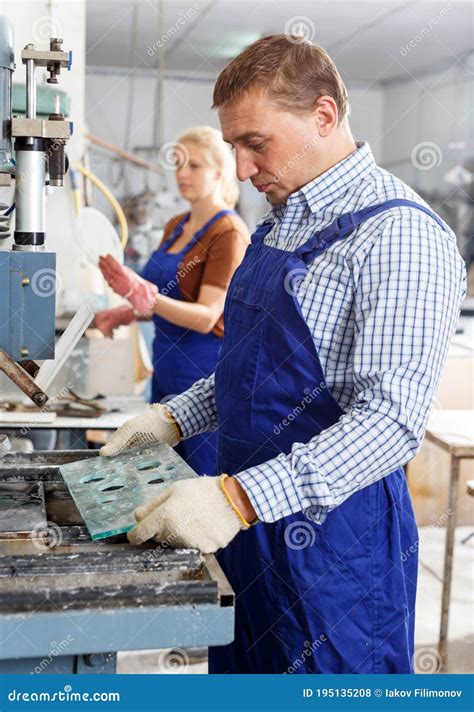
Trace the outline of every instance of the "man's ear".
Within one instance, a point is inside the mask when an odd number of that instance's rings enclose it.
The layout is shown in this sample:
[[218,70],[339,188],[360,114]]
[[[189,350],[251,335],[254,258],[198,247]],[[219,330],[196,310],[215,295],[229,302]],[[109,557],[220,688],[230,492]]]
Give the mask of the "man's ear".
[[326,94],[317,99],[314,105],[314,113],[318,132],[321,137],[325,137],[331,134],[338,124],[338,111],[336,103],[334,99]]

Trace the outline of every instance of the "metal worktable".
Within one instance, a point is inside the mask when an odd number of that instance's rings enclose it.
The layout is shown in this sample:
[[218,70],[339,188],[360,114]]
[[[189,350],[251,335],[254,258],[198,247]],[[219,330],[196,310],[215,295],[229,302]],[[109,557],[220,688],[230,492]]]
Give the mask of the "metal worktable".
[[183,648],[226,644],[233,639],[234,615],[234,595],[214,556],[202,556],[197,550],[163,548],[153,542],[137,547],[129,545],[124,535],[93,543],[59,473],[59,464],[97,455],[94,451],[67,451],[63,452],[9,453],[0,461],[0,480],[4,482],[43,482],[48,527],[25,539],[11,537],[0,541],[0,672],[55,672],[82,673],[115,672],[117,651],[178,647]]
[[[10,419],[2,424],[2,415],[0,411],[0,431],[5,430],[17,429],[24,433],[30,430],[57,430],[60,440],[56,448],[61,450],[86,448],[86,442],[85,435],[87,430],[105,430],[114,431],[131,418],[145,412],[148,407],[141,396],[109,396],[100,401],[101,405],[110,408],[109,412],[99,413],[94,417],[60,416],[49,422],[35,421],[34,414],[25,420],[14,421]],[[47,404],[44,409],[48,413]]]

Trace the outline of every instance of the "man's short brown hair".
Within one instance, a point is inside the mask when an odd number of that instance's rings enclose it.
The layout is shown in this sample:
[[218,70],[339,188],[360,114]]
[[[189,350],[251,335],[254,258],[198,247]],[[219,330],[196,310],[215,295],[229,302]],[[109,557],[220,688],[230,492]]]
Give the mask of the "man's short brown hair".
[[280,108],[296,113],[310,113],[314,108],[316,100],[323,95],[331,96],[336,103],[338,111],[338,123],[341,124],[349,114],[349,102],[346,88],[334,63],[325,50],[300,37],[278,34],[262,38],[250,45],[225,67],[218,77],[213,93],[213,108],[218,108],[232,101],[241,93],[255,87],[261,87]]

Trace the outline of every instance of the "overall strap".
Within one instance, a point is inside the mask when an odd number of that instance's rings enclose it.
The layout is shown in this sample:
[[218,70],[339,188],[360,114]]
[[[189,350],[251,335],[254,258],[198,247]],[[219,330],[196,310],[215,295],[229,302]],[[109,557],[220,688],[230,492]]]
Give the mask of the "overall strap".
[[235,210],[228,209],[224,209],[215,214],[205,225],[196,232],[191,240],[183,249],[180,254],[184,256],[189,252],[192,248],[203,236],[210,228],[210,227],[222,217],[229,214],[237,214]]
[[314,235],[303,245],[298,248],[296,252],[304,261],[307,264],[311,263],[315,258],[333,244],[347,237],[358,227],[367,220],[383,212],[396,207],[410,207],[423,212],[436,221],[437,224],[445,231],[446,227],[440,218],[432,211],[419,203],[405,199],[392,199],[376,205],[370,206],[357,211],[344,213],[322,230]]
[[187,213],[180,219],[173,229],[170,236],[166,240],[160,247],[166,251],[178,238],[182,234],[185,223],[190,219],[190,213]]
[[273,220],[270,219],[264,222],[260,225],[257,228],[251,235],[251,243],[255,244],[263,241],[265,237],[270,231],[274,224]]

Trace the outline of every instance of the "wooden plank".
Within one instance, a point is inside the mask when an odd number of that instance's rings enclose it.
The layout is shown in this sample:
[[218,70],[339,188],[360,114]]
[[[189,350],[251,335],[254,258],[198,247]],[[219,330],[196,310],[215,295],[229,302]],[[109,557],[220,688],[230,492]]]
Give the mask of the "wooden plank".
[[445,410],[435,412],[428,423],[426,434],[427,439],[433,442],[453,455],[457,457],[469,458],[474,456],[474,410]]

